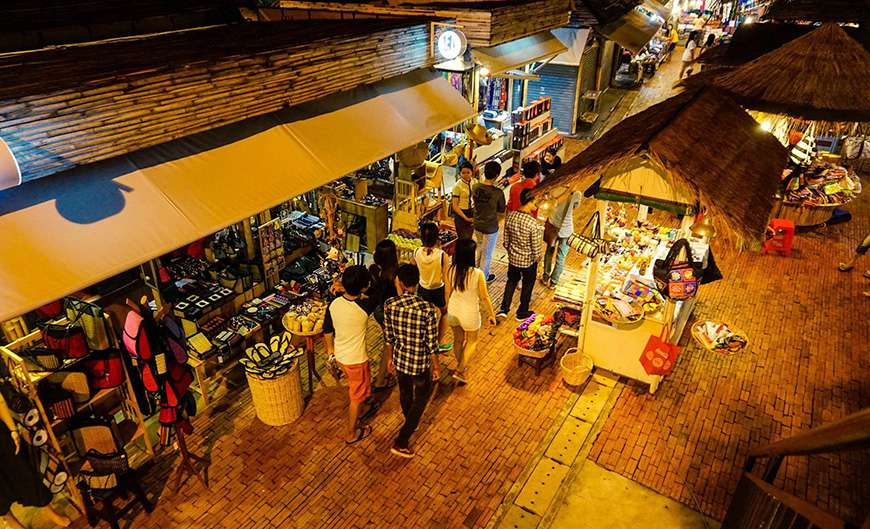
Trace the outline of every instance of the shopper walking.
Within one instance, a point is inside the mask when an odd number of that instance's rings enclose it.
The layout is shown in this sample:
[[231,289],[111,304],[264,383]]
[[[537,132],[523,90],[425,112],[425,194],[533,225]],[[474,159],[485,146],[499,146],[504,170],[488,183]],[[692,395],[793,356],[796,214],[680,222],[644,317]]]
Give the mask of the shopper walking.
[[364,404],[371,395],[371,374],[366,344],[366,334],[368,319],[372,312],[372,305],[362,298],[363,292],[369,287],[370,275],[365,266],[356,265],[346,268],[341,277],[341,283],[343,294],[332,301],[327,310],[323,327],[326,355],[333,356],[347,378],[349,400],[348,421],[344,439],[347,444],[353,444],[367,437],[371,432],[371,426],[360,426],[358,422]]
[[695,59],[695,53],[698,46],[698,39],[700,38],[700,34],[697,30],[690,32],[685,48],[681,57],[682,64],[678,79],[682,79],[687,70],[691,67]]
[[522,286],[519,305],[516,314],[516,320],[521,321],[531,315],[529,308],[537,273],[538,265],[543,253],[543,228],[536,220],[532,213],[535,207],[531,190],[523,190],[520,198],[521,208],[517,211],[509,212],[505,222],[505,232],[504,245],[507,251],[509,259],[509,266],[505,288],[498,317],[506,318],[510,310],[514,294],[518,284],[522,281]]
[[[870,251],[870,233],[868,233],[861,243],[856,248],[855,253],[849,261],[839,264],[838,269],[844,272],[852,270],[855,266],[860,258],[865,255]],[[870,268],[863,273],[865,278],[870,279]],[[862,292],[865,297],[870,297],[870,290]]]
[[479,332],[481,328],[481,307],[485,308],[489,317],[489,323],[494,326],[497,322],[493,306],[488,291],[484,273],[480,268],[475,267],[476,243],[470,240],[457,241],[452,264],[446,279],[448,300],[447,317],[453,332],[454,346],[457,367],[452,377],[461,384],[466,384],[465,371],[468,360],[474,356],[479,342]]
[[506,211],[506,202],[503,191],[495,186],[501,175],[501,166],[493,160],[484,165],[484,177],[476,187],[473,194],[474,208],[474,237],[479,249],[476,260],[476,267],[483,270],[485,279],[490,282],[496,278],[491,272],[492,257],[499,233],[499,225]]
[[418,291],[419,296],[434,305],[440,312],[438,341],[439,340],[439,351],[448,351],[452,348],[452,344],[443,342],[447,327],[446,311],[447,305],[445,290],[446,277],[448,268],[448,255],[440,248],[438,226],[430,221],[421,225],[420,229],[421,247],[416,249],[414,253],[414,260],[420,272],[420,279]]
[[532,160],[524,163],[522,169],[523,179],[512,185],[509,191],[509,197],[507,207],[507,211],[518,211],[521,207],[520,196],[523,190],[528,189],[532,189],[540,183],[541,177],[541,165],[536,161]]
[[409,444],[410,438],[416,429],[424,411],[433,388],[433,380],[440,379],[440,368],[438,358],[438,319],[437,310],[417,294],[420,273],[416,265],[404,264],[398,270],[398,286],[400,295],[388,301],[385,306],[385,338],[390,355],[389,372],[397,374],[400,394],[400,404],[405,421],[391,449],[392,454],[409,459],[415,455]]
[[[369,268],[372,279],[372,285],[367,293],[373,305],[373,316],[383,331],[384,328],[384,305],[386,301],[398,295],[396,275],[399,266],[397,248],[392,240],[386,239],[377,243],[373,258],[374,263]],[[383,390],[395,385],[395,379],[387,377],[388,356],[385,350],[380,359],[374,383],[375,390]]]
[[472,239],[474,228],[472,193],[475,184],[473,180],[474,168],[469,162],[463,162],[460,167],[459,174],[460,178],[455,184],[452,192],[451,207],[451,211],[453,216],[458,236],[461,239]]
[[[569,248],[567,242],[574,230],[574,212],[582,200],[582,192],[576,191],[572,193],[566,193],[553,209],[547,222],[558,230],[552,244],[548,244],[544,256],[543,270],[541,278],[543,284],[551,289],[557,285],[563,271]],[[555,263],[553,260],[555,255]]]

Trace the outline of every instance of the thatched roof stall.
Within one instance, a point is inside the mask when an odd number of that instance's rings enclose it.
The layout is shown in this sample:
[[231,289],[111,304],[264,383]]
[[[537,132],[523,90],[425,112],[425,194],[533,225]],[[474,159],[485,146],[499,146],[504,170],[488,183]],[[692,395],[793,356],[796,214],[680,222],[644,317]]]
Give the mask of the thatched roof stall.
[[[774,204],[774,196],[782,170],[786,165],[787,152],[777,139],[762,130],[757,123],[727,95],[715,89],[705,89],[676,96],[623,120],[573,159],[567,162],[538,189],[539,194],[557,185],[568,185],[574,189],[585,190],[603,175],[612,176],[639,170],[655,173],[660,179],[647,185],[656,187],[655,194],[672,193],[675,203],[684,203],[690,194],[707,208],[735,241],[754,241],[762,238]],[[668,198],[654,197],[659,201]]]
[[870,0],[775,0],[763,17],[770,20],[787,21],[805,21],[822,22],[826,21],[860,23],[867,23],[870,19]]
[[713,85],[727,91],[747,108],[815,120],[853,122],[870,121],[870,52],[833,22],[826,24],[714,80]]
[[[775,50],[797,38],[805,35],[815,29],[813,25],[786,23],[759,23],[741,25],[734,34],[729,42],[718,45],[703,51],[695,61],[707,65],[736,67],[758,58],[765,54]],[[865,50],[870,48],[870,29],[855,27],[844,27],[846,33],[864,46]]]

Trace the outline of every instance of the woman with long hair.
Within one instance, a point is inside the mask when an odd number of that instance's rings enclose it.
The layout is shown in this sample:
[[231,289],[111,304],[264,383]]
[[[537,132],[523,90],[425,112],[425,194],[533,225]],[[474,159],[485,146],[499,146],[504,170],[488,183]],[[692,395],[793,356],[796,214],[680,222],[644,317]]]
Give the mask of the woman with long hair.
[[496,315],[487,288],[486,279],[482,270],[475,267],[477,246],[474,240],[461,239],[456,242],[455,254],[445,282],[448,301],[447,306],[448,323],[452,327],[454,342],[454,351],[458,365],[452,377],[460,384],[465,384],[465,371],[467,360],[475,354],[478,346],[481,323],[481,304],[485,307],[489,315],[488,321],[492,325],[496,325]]
[[[396,280],[399,264],[396,244],[392,240],[384,239],[377,244],[373,256],[374,263],[370,266],[369,271],[372,278],[372,285],[366,293],[373,308],[373,316],[382,329],[384,325],[384,302],[398,295]],[[394,385],[394,380],[387,381],[387,355],[386,346],[381,356],[377,373],[373,384],[376,390]]]
[[420,272],[420,278],[418,290],[418,295],[438,308],[441,314],[439,322],[439,351],[449,351],[453,344],[443,342],[447,327],[446,311],[447,307],[445,289],[448,267],[448,255],[440,248],[439,229],[435,223],[427,222],[420,226],[421,247],[415,250],[413,258]]

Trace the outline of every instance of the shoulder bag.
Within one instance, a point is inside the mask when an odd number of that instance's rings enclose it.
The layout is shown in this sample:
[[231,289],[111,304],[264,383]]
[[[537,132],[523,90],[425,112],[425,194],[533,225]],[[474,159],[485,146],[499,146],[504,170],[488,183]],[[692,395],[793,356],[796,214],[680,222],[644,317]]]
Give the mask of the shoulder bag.
[[[700,279],[703,273],[702,265],[693,261],[690,245],[686,239],[679,239],[671,247],[665,259],[655,260],[653,274],[659,292],[666,298],[679,301],[690,299],[696,295]],[[677,262],[677,258],[684,251],[686,257],[685,261]]]
[[606,248],[606,242],[601,236],[599,212],[596,211],[587,222],[582,231],[571,235],[568,240],[568,245],[581,254],[587,257],[594,258],[600,252]]
[[65,314],[70,322],[77,322],[84,332],[86,337],[89,349],[95,351],[108,349],[111,347],[105,319],[103,311],[100,306],[75,298],[65,298],[63,302]]

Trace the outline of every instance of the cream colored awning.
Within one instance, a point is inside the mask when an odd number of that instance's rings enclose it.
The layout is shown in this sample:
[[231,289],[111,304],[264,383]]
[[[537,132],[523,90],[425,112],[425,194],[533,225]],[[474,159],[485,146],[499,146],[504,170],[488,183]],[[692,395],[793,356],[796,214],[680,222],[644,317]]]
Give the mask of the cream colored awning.
[[418,72],[175,141],[117,158],[86,166],[0,192],[0,240],[3,248],[0,260],[0,321],[6,320],[157,257],[300,194],[324,184],[462,122],[475,113],[462,96],[435,71]]
[[625,163],[614,166],[608,169],[593,187],[595,196],[603,199],[644,204],[659,209],[663,209],[681,213],[698,201],[698,194],[689,186],[673,178],[657,163],[643,156],[635,156]]
[[611,40],[634,53],[638,53],[652,38],[665,22],[665,18],[660,14],[665,10],[656,0],[645,0],[640,4],[636,6],[616,21],[598,27],[597,30]]
[[489,75],[495,75],[528,64],[555,56],[566,51],[567,47],[549,31],[545,31],[533,35],[491,47],[472,49],[472,53],[476,61],[489,70]]

